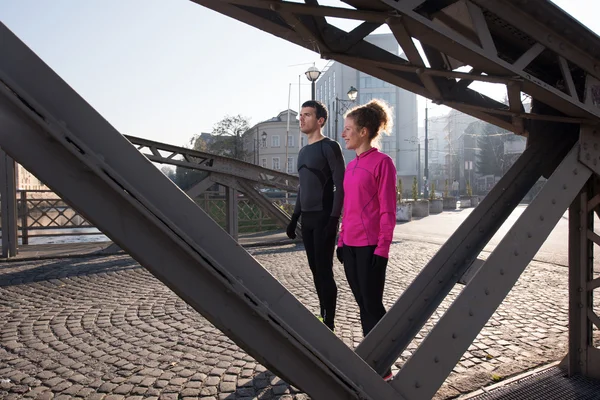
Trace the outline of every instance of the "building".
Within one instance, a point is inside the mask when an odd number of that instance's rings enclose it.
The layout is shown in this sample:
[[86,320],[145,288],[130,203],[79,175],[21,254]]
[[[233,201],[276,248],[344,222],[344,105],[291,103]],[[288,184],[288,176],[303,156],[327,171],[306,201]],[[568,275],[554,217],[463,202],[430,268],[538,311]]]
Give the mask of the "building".
[[246,156],[245,161],[260,166],[282,172],[286,172],[290,174],[297,174],[297,160],[299,149],[306,144],[306,137],[300,134],[298,118],[298,113],[292,110],[286,110],[281,112],[276,116],[268,120],[257,123],[245,132],[242,136],[242,141]]
[[[356,157],[354,151],[345,150],[345,146],[341,136],[343,125],[343,114],[354,105],[364,104],[375,98],[383,100],[393,108],[393,128],[389,135],[384,135],[380,143],[380,149],[392,158],[396,166],[398,176],[402,178],[405,192],[409,191],[412,184],[413,177],[417,175],[417,155],[415,143],[418,135],[417,126],[417,102],[415,94],[399,88],[379,79],[337,62],[331,62],[324,70],[316,83],[316,99],[324,103],[329,111],[329,118],[324,128],[323,133],[341,144],[346,164]],[[400,50],[397,42],[392,34],[368,35],[367,41],[389,52],[398,55]],[[351,87],[358,89],[358,96],[355,103],[348,100],[347,94]]]
[[21,164],[16,164],[16,190],[50,190],[47,186],[35,176],[24,168]]

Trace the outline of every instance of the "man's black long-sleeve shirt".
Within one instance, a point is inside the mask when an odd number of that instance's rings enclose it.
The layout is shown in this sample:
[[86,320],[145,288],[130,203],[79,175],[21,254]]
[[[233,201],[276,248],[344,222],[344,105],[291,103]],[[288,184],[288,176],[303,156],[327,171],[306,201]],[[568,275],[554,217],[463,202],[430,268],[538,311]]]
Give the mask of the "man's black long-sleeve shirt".
[[343,183],[345,168],[345,163],[339,143],[327,138],[315,142],[304,147],[299,152],[297,165],[300,185],[296,202],[294,213],[321,211],[330,211],[332,217],[339,217],[342,209],[344,196]]

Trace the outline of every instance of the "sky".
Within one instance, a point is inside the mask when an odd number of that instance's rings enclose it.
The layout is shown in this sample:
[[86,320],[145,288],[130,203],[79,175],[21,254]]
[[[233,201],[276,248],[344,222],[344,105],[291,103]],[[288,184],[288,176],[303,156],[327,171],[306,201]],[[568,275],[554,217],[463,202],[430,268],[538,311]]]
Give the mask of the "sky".
[[[213,126],[228,115],[241,115],[250,119],[251,125],[270,118],[287,108],[298,109],[299,101],[310,100],[310,83],[303,74],[312,64],[321,70],[328,61],[320,59],[318,54],[186,0],[0,0],[0,21],[13,32],[121,133],[186,147],[194,135],[212,131]],[[596,33],[600,33],[600,2],[589,0],[555,0],[554,2]],[[502,99],[505,93],[497,88],[479,86],[481,90],[492,97]],[[430,117],[447,112],[448,108],[428,103]],[[425,100],[419,97],[419,124],[423,125]],[[348,7],[338,0],[321,0],[319,4]],[[351,29],[354,25],[335,22],[340,28]],[[382,28],[375,33],[387,32]]]

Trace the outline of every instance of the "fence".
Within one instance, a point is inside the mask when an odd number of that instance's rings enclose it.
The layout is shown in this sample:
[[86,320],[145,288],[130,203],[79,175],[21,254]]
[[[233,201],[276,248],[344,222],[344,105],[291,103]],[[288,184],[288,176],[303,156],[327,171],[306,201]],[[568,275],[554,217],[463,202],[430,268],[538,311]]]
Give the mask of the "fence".
[[[45,190],[19,190],[17,194],[18,232],[23,244],[28,244],[30,238],[41,237],[92,235],[98,235],[103,234],[68,204],[51,191]],[[267,215],[249,199],[240,194],[238,198],[238,225],[239,233],[258,233],[278,229],[276,221]],[[205,193],[194,201],[214,220],[225,229],[226,217],[226,201],[223,196],[215,193]],[[274,203],[289,211],[291,205],[283,204],[283,200],[274,200]]]

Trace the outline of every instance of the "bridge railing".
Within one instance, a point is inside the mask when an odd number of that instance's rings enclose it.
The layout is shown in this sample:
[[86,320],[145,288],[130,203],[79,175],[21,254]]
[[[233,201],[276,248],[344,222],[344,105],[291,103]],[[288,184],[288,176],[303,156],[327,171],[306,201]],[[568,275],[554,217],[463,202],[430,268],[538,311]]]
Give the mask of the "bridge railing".
[[[18,232],[22,244],[29,244],[29,238],[90,235],[103,235],[97,229],[72,207],[50,190],[17,190]],[[239,233],[257,233],[271,231],[278,229],[277,222],[249,199],[241,194],[237,200]],[[225,228],[226,220],[226,200],[223,194],[212,192],[207,192],[193,199],[206,213],[222,227]],[[293,205],[284,198],[278,198],[278,193],[272,195],[273,202],[290,213],[293,209]]]

